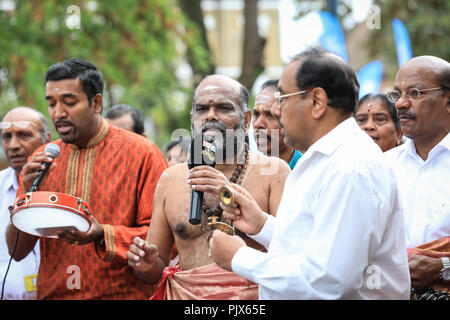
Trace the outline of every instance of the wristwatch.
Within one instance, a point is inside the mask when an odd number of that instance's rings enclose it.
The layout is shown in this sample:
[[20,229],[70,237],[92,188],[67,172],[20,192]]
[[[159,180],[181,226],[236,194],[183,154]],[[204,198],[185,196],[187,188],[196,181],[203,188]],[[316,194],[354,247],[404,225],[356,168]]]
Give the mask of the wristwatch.
[[450,259],[447,257],[441,257],[442,263],[443,263],[443,267],[440,271],[441,280],[446,281],[450,280]]

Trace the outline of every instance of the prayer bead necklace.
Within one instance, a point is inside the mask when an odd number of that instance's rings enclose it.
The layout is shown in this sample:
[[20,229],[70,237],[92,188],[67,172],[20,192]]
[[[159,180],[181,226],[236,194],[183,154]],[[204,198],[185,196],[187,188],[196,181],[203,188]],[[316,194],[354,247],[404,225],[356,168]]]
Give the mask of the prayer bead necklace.
[[[208,242],[212,234],[213,228],[207,224],[208,217],[216,216],[218,221],[222,221],[222,216],[223,210],[220,206],[219,202],[214,209],[210,209],[208,205],[206,205],[203,200],[202,208],[202,212],[206,219],[202,219],[201,228],[206,234]],[[241,185],[244,176],[248,166],[249,160],[249,147],[247,143],[245,143],[244,148],[244,152],[241,156],[241,160],[245,159],[244,163],[238,163],[234,171],[229,180],[231,183],[235,183]]]

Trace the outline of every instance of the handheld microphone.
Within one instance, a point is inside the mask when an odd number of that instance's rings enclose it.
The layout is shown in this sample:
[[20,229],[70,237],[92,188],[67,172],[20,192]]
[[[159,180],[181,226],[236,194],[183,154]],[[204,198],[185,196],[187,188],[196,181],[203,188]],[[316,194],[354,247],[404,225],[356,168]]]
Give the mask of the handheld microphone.
[[[48,170],[52,163],[44,162],[41,164],[44,165],[44,169],[40,171],[38,177],[36,177],[32,184],[32,186],[30,190],[30,192],[35,192],[43,179],[44,176]],[[45,151],[49,153],[51,158],[53,159],[57,157],[59,155],[60,149],[58,145],[50,143],[46,146]]]
[[[208,165],[214,167],[216,163],[215,162],[216,148],[211,138],[207,137],[203,137],[201,133],[192,139],[189,154],[188,161],[187,161],[189,169],[191,169],[196,166],[204,165]],[[203,192],[192,190],[191,192],[190,211],[189,222],[194,225],[200,224],[201,220],[202,212]]]

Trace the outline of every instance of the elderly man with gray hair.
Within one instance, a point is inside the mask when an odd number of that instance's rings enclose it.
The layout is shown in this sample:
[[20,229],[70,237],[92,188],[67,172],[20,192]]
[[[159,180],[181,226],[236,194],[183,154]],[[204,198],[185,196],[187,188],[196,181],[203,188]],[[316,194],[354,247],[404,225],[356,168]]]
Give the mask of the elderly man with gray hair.
[[[37,110],[27,107],[18,107],[9,111],[5,116],[0,123],[0,130],[2,146],[6,155],[7,160],[9,167],[0,172],[0,232],[4,240],[6,230],[9,224],[10,218],[8,207],[12,205],[15,198],[18,185],[18,177],[29,156],[40,146],[47,143],[51,140],[51,133],[45,116]],[[3,239],[0,243],[0,283],[2,287],[1,296],[5,299],[12,299],[17,300],[28,299],[36,299],[36,278],[40,260],[39,243],[38,241],[33,249],[21,262],[11,261],[6,243]]]

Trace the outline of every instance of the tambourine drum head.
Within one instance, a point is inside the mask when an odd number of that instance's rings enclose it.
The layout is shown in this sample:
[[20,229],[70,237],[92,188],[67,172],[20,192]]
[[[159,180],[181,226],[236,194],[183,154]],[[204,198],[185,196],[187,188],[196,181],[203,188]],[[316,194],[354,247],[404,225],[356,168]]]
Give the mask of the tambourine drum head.
[[16,213],[11,219],[13,224],[20,230],[33,235],[54,238],[56,238],[55,232],[59,229],[84,231],[85,232],[89,230],[90,225],[88,221],[80,216],[74,213],[57,208],[38,207],[24,209]]
[[80,199],[67,194],[47,192],[34,192],[22,195],[16,198],[11,216],[11,222],[20,230],[29,234],[42,237],[56,238],[56,231],[61,229],[69,231],[71,230],[88,231],[91,225],[89,205]]

